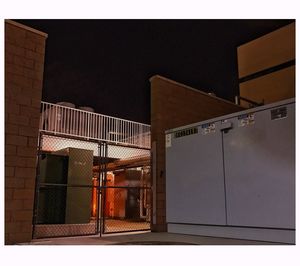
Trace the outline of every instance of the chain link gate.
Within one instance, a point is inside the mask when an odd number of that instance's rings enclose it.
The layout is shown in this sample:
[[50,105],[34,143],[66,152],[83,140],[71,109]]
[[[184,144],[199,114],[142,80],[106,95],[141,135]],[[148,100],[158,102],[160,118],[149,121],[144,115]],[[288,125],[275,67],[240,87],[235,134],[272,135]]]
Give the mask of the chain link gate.
[[151,204],[150,173],[150,150],[113,144],[102,141],[85,140],[41,132],[39,140],[37,173],[36,184],[33,223],[33,238],[92,235],[107,233],[150,230]]
[[39,238],[69,236],[91,235],[99,233],[100,194],[99,177],[93,175],[93,166],[101,164],[101,147],[102,143],[82,140],[74,138],[67,138],[62,136],[42,133],[40,133],[39,140],[37,172],[34,207],[33,224],[33,238]]
[[[150,149],[130,147],[117,144],[111,144],[105,143],[106,149],[105,164],[102,168],[103,177],[101,190],[102,194],[102,233],[106,234],[109,233],[150,230],[151,214],[151,201],[150,172]],[[97,166],[94,170],[97,171]]]

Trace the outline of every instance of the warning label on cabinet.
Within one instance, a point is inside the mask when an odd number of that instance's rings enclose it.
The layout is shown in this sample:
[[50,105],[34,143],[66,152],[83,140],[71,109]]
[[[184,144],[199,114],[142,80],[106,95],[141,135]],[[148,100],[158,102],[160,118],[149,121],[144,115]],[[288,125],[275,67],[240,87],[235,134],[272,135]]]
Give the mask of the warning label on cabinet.
[[175,138],[179,138],[192,135],[195,134],[199,133],[198,132],[198,128],[196,127],[192,128],[190,128],[182,130],[181,131],[175,132],[174,136]]
[[172,143],[171,145],[171,134],[166,134],[165,142],[166,144],[166,148],[171,147]]
[[241,127],[249,125],[253,125],[255,123],[254,114],[246,114],[238,116],[238,126]]
[[216,124],[214,123],[208,123],[206,124],[205,124],[201,126],[202,128],[202,134],[205,135],[210,133],[214,133],[216,130]]

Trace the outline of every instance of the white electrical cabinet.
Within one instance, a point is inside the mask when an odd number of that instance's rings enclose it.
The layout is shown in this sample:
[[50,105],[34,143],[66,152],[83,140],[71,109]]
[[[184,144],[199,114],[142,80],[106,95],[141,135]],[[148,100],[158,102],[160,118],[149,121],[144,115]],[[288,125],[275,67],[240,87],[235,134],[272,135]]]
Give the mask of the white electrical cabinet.
[[294,98],[205,121],[166,131],[166,218],[169,232],[249,239],[293,243],[295,239],[295,103]]

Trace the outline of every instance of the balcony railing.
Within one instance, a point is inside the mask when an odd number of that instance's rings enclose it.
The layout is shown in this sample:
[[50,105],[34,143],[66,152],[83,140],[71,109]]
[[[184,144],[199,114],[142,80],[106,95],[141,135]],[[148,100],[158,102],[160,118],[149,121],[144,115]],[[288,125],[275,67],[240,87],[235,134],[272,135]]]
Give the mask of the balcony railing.
[[104,115],[68,107],[50,103],[42,102],[41,105],[40,131],[63,135],[69,136],[80,137],[86,139],[100,140],[139,147],[150,148],[150,139],[151,135],[150,130],[150,125]]

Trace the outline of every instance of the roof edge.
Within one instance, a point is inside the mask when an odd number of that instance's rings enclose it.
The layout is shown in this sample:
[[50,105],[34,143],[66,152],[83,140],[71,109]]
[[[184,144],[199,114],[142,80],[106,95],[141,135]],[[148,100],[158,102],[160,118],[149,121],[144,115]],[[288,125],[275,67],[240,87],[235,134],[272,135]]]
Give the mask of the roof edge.
[[15,26],[26,30],[42,36],[46,38],[48,38],[48,34],[43,32],[30,27],[14,21],[9,19],[5,19],[5,23],[7,23]]
[[[284,28],[286,29],[290,27],[296,27],[296,25],[296,21],[292,22],[283,26],[272,31],[260,36],[256,38],[241,44],[237,46],[237,50],[241,49],[241,47],[246,46],[246,45],[254,42],[260,39],[262,39],[268,37],[276,32],[277,32],[284,29]],[[296,28],[295,29],[294,33],[296,34]]]
[[159,75],[154,75],[148,80],[151,82],[155,79],[157,78],[173,84],[182,86],[183,87],[187,89],[189,89],[201,94],[207,97],[213,98],[219,101],[225,102],[225,103],[239,107],[241,107],[242,110],[244,108],[232,102],[216,96],[210,95],[209,94],[202,91],[189,86],[184,84],[170,79]]

